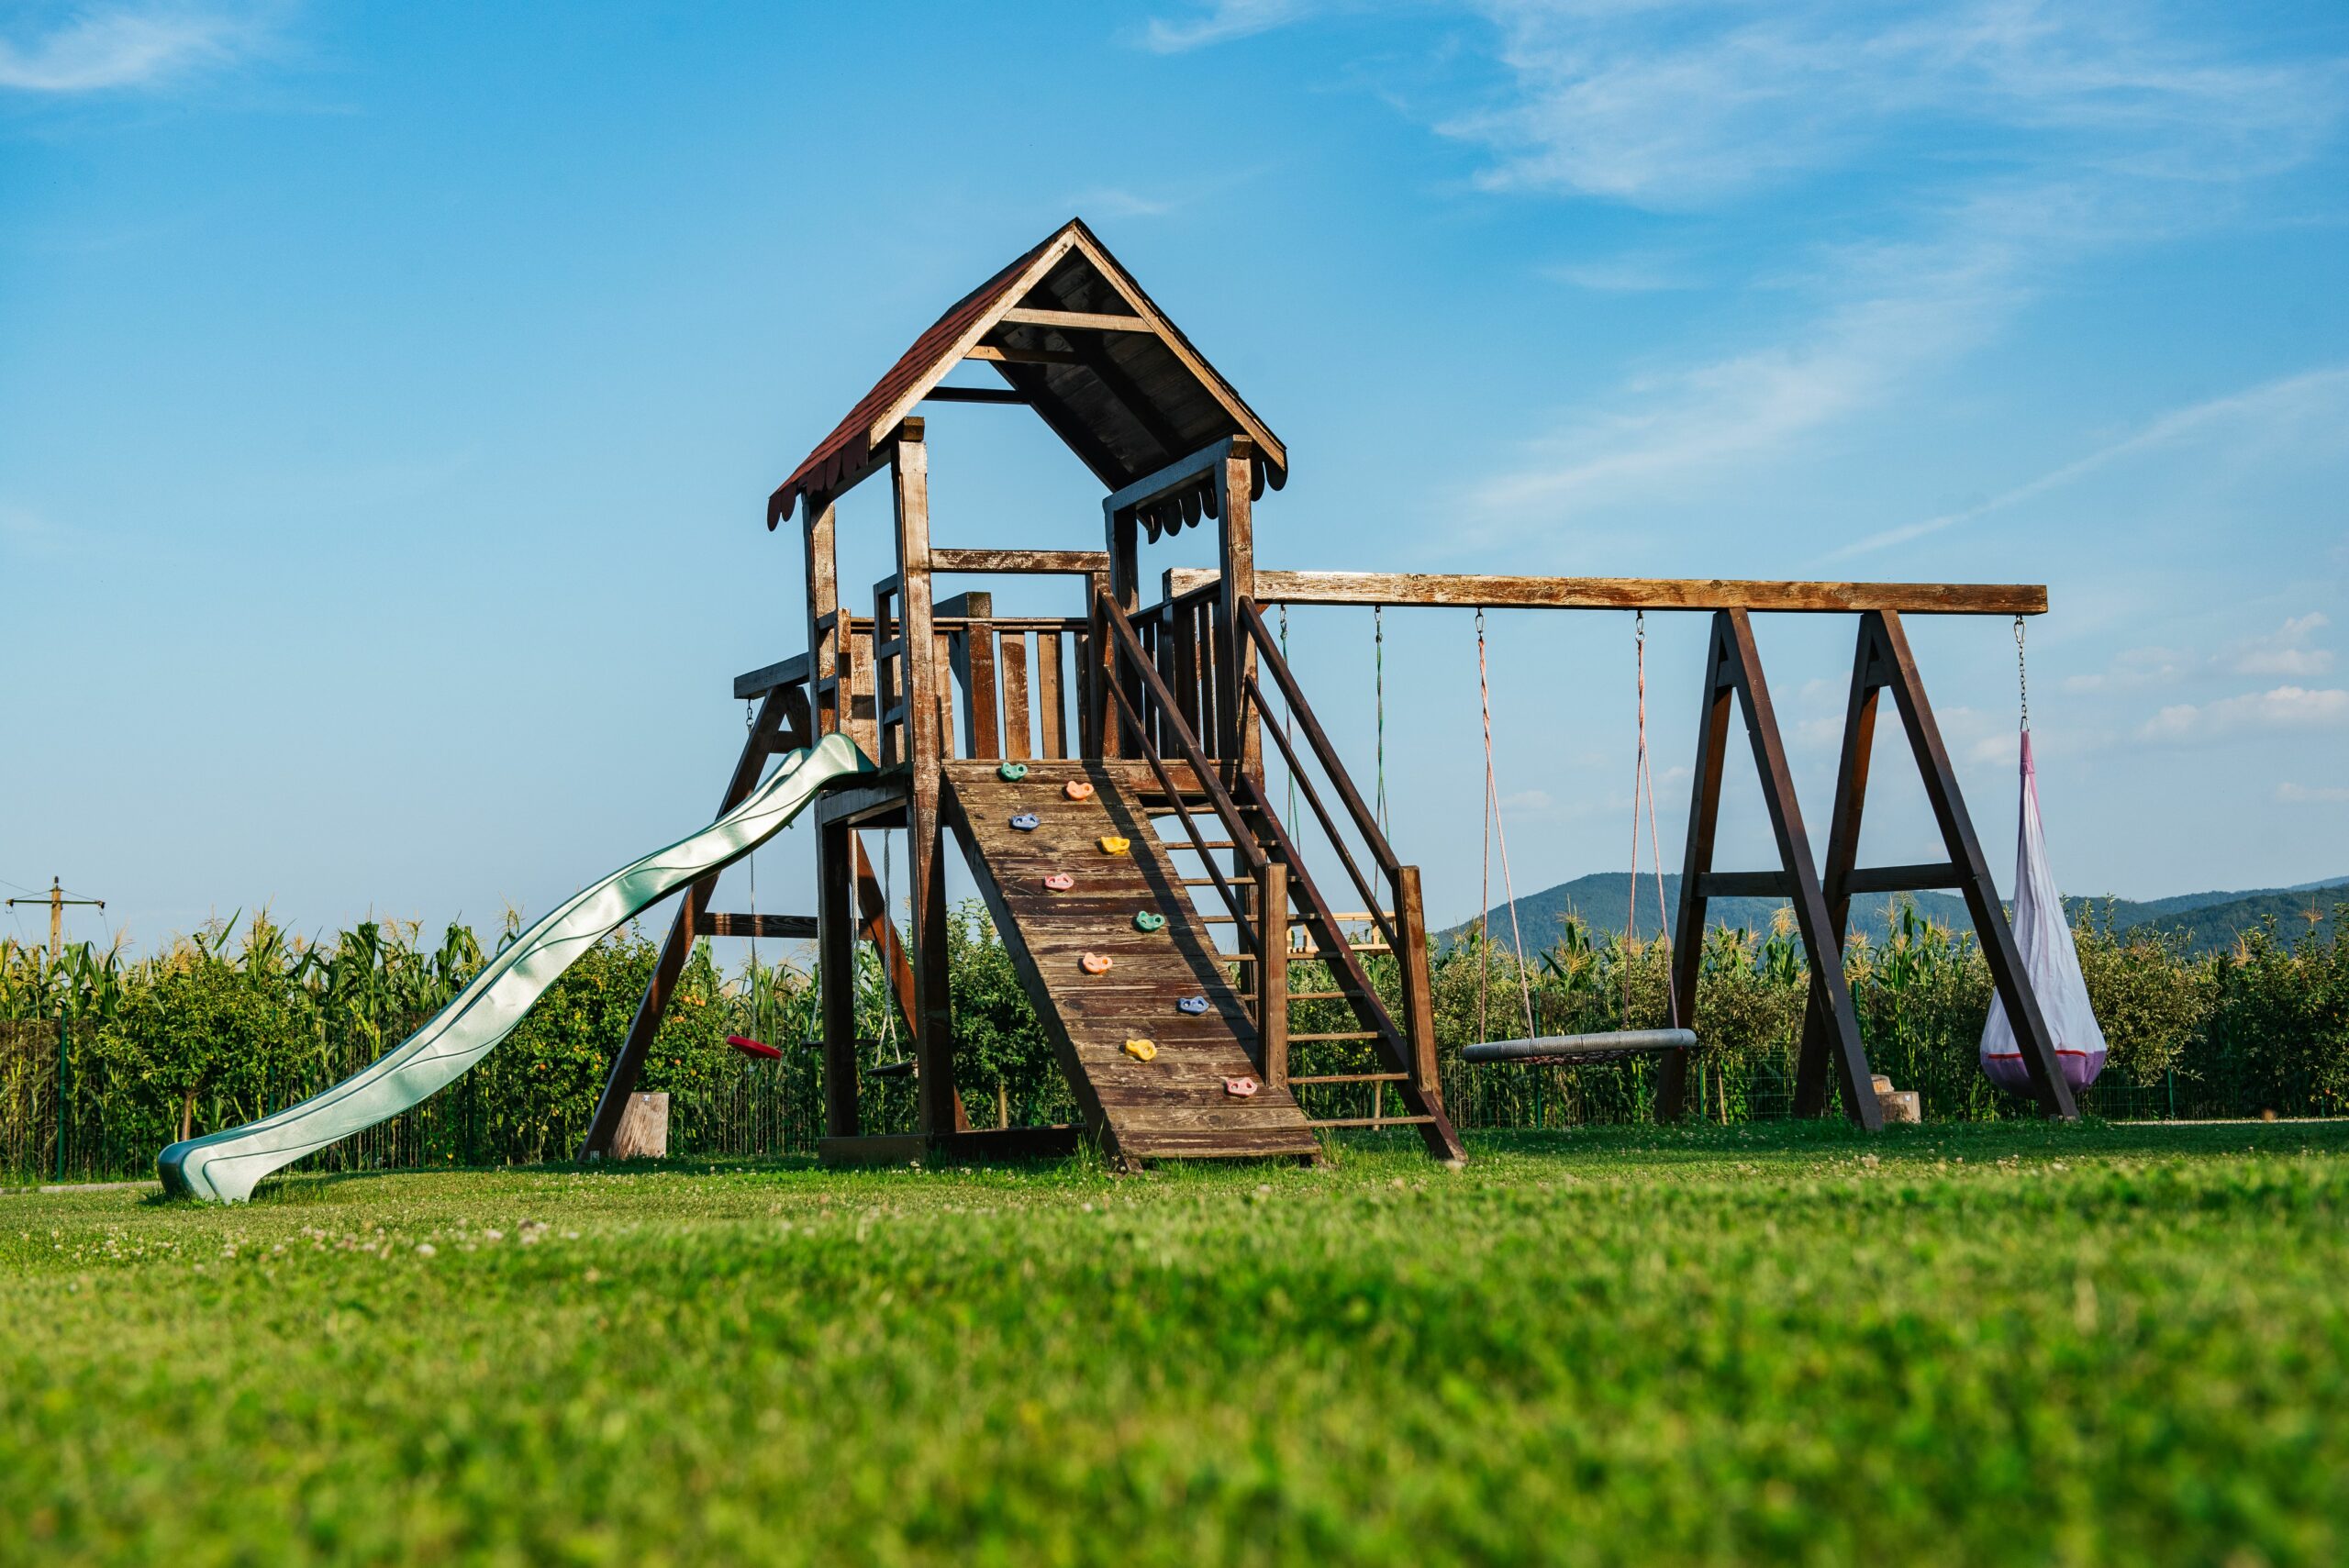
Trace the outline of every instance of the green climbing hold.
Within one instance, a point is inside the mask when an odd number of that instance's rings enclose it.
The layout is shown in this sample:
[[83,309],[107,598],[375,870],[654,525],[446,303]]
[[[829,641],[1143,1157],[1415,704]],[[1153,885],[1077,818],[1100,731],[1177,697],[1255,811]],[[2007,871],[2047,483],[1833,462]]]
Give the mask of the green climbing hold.
[[1132,924],[1139,930],[1145,932],[1155,932],[1163,929],[1166,923],[1164,916],[1154,912],[1145,911],[1135,914]]
[[1029,771],[1025,763],[1016,762],[1006,762],[998,769],[999,777],[1008,782],[1019,782],[1027,776]]

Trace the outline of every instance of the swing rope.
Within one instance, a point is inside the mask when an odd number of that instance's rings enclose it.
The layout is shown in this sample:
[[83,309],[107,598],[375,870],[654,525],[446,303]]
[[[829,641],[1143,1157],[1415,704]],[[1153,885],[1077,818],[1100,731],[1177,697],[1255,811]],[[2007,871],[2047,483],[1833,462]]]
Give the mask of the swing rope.
[[1475,615],[1481,714],[1486,771],[1485,849],[1480,884],[1478,1018],[1479,1043],[1488,1040],[1486,1014],[1489,965],[1487,938],[1489,916],[1489,877],[1492,845],[1497,840],[1510,919],[1519,983],[1526,1020],[1526,1038],[1531,1040],[1537,1033],[1512,877],[1506,845],[1505,825],[1501,822],[1494,755],[1484,608],[1479,607]]
[[[1635,682],[1637,714],[1637,739],[1631,821],[1631,851],[1625,940],[1627,951],[1636,938],[1638,894],[1637,863],[1641,832],[1641,803],[1644,793],[1649,843],[1657,900],[1659,936],[1668,931],[1670,917],[1664,894],[1660,858],[1660,836],[1656,824],[1653,773],[1647,738],[1644,668],[1644,610],[1635,612]],[[1633,968],[1627,962],[1624,967],[1624,1021],[1628,1028],[1632,1004]],[[1667,970],[1667,998],[1676,1010],[1676,978]]]

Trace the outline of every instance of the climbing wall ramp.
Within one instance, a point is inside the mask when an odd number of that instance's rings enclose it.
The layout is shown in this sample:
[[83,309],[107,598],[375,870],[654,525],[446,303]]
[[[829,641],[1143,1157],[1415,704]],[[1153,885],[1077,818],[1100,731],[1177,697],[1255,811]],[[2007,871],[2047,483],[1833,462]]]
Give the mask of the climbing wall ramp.
[[[1120,787],[1113,767],[1085,762],[1030,762],[1022,777],[1008,780],[993,761],[945,763],[945,811],[1089,1125],[1112,1156],[1128,1162],[1167,1158],[1315,1157],[1319,1147],[1301,1110],[1286,1089],[1263,1086],[1255,1031],[1210,935],[1141,806]],[[1259,1085],[1250,1097],[1235,1096],[1226,1084],[1242,1078]],[[1155,1056],[1137,1061],[1126,1042],[1151,1040]],[[1088,972],[1086,955],[1109,961],[1105,973]],[[1124,852],[1104,851],[1103,839],[1125,840]],[[1204,1011],[1185,1010],[1184,998],[1205,998]],[[1084,798],[1071,798],[1071,782],[1091,789]],[[1065,876],[1064,890],[1046,882]]]

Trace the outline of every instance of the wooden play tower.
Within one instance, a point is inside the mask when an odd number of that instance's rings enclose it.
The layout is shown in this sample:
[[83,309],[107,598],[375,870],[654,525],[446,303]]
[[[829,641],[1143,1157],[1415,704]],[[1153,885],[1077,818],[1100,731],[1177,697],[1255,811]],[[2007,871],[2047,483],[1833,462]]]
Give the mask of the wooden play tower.
[[[1899,887],[1962,890],[2048,1114],[2074,1114],[1900,627],[1903,613],[2041,614],[2046,595],[2034,587],[1405,575],[1257,570],[1252,511],[1287,479],[1287,450],[1081,222],[1072,221],[946,311],[769,497],[768,528],[796,518],[806,555],[807,651],[736,679],[734,694],[759,707],[722,805],[747,795],[771,757],[845,730],[880,771],[817,802],[818,912],[811,917],[713,913],[714,878],[684,895],[582,1151],[606,1153],[695,938],[707,934],[812,939],[817,942],[829,1158],[1066,1151],[1086,1133],[1119,1165],[1171,1157],[1314,1157],[1320,1128],[1411,1126],[1435,1158],[1463,1156],[1441,1095],[1419,870],[1399,861],[1281,655],[1259,606],[1284,603],[1696,610],[1714,620],[1675,951],[1680,998],[1693,998],[1707,897],[1770,893],[1792,901],[1815,977],[1799,1074],[1798,1108],[1823,1111],[1831,1081],[1851,1118],[1873,1127],[1880,1118],[1839,958],[1851,895]],[[923,406],[1007,402],[1030,406],[1104,485],[1100,550],[933,548]],[[1085,1126],[974,1129],[956,1088],[943,859],[959,845],[1053,1047]],[[1812,857],[1753,639],[1750,615],[1763,611],[1857,613],[1860,626],[1843,756],[1823,872]],[[1863,869],[1855,856],[1878,693],[1891,691],[1950,854],[1934,864]],[[918,1131],[890,1138],[863,1134],[853,1005],[854,945],[875,943],[905,1019],[917,1076]],[[1766,872],[1714,872],[1710,855],[1733,706],[1752,741],[1781,864]],[[892,494],[896,568],[861,600],[842,596],[836,505],[852,487],[885,475]],[[996,616],[991,595],[956,580],[1041,575],[1066,581],[1073,602],[1063,616]],[[1216,569],[1162,572],[1157,600],[1145,606],[1143,548],[1188,527],[1216,528]],[[874,831],[904,832],[911,918],[901,940],[862,840]],[[1276,747],[1319,834],[1311,866],[1265,785],[1265,744]],[[1308,1118],[1297,1090],[1338,1082],[1377,1084],[1375,1118]],[[1309,1040],[1353,1042],[1369,1063],[1359,1073],[1291,1078],[1292,1047]],[[1352,1029],[1293,1036],[1289,1004],[1308,999],[1344,1003]],[[1687,1051],[1664,1060],[1661,1111],[1680,1112]],[[975,361],[1001,375],[1001,388],[943,385],[948,372]],[[1292,963],[1323,964],[1331,990],[1291,993]],[[1382,998],[1364,955],[1391,953],[1395,977]]]

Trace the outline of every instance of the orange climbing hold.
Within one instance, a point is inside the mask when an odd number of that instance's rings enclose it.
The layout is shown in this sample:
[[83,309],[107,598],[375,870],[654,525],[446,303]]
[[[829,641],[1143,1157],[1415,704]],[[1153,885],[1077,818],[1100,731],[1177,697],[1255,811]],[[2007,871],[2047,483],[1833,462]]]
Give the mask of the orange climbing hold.
[[1107,973],[1112,968],[1112,960],[1107,955],[1087,951],[1081,955],[1079,962],[1081,969],[1087,974],[1099,975]]
[[1082,801],[1092,797],[1096,792],[1095,784],[1082,779],[1072,779],[1064,784],[1064,793],[1067,798],[1073,801]]

